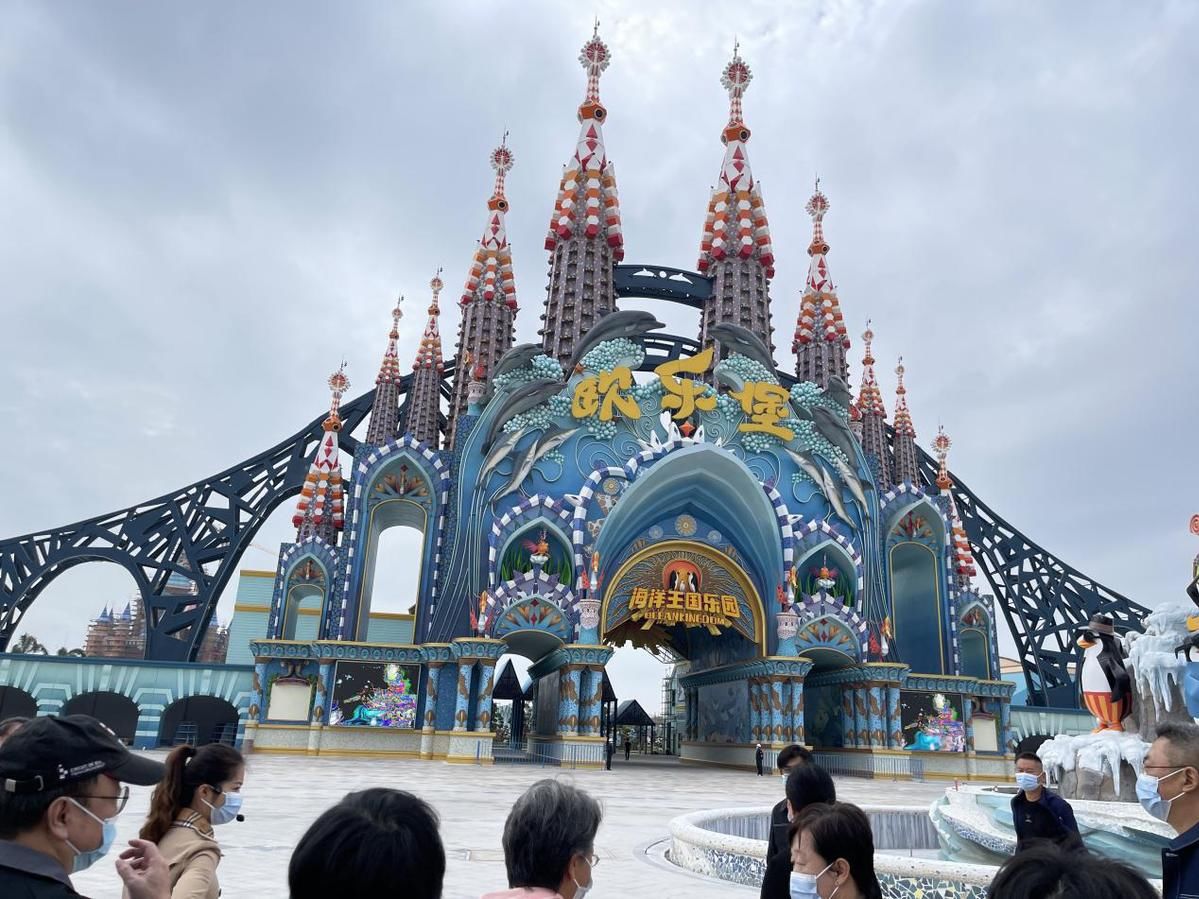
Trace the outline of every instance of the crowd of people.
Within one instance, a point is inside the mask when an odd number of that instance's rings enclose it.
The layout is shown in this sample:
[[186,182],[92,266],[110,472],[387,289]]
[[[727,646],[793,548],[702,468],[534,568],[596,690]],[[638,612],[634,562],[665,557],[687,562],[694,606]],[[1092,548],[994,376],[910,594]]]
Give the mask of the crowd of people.
[[[128,802],[130,786],[153,787],[149,812],[137,838],[115,856],[126,899],[214,899],[221,894],[217,872],[222,855],[215,827],[239,819],[246,764],[238,750],[219,744],[175,747],[163,762],[130,752],[102,723],[86,715],[0,722],[0,897],[18,899],[77,897],[69,877],[106,857],[115,847],[115,820]],[[374,788],[351,793],[317,818],[295,846],[287,872],[291,899],[401,895],[415,899],[439,899],[447,863],[436,810],[415,795],[396,789]],[[882,899],[869,817],[855,805],[837,800],[834,781],[805,748],[792,744],[778,753],[777,764],[785,780],[785,795],[772,812],[761,899]],[[1012,811],[1018,848],[989,884],[988,899],[1151,899],[1159,894],[1136,868],[1085,849],[1070,805],[1047,787],[1040,758],[1028,753],[1017,757]],[[481,899],[583,899],[595,883],[595,839],[603,817],[599,803],[583,790],[561,780],[543,779],[533,784],[511,807],[502,839],[508,886]],[[1179,835],[1163,852],[1163,898],[1199,897],[1199,725],[1171,724],[1160,727],[1137,782],[1138,799],[1149,814],[1168,823]]]

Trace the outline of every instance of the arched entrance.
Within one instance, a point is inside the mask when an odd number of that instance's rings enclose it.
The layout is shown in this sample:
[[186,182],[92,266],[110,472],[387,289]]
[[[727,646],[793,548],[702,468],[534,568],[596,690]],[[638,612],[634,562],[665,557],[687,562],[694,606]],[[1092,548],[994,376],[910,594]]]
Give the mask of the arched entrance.
[[217,742],[233,745],[236,740],[239,715],[237,709],[224,699],[208,696],[192,696],[178,700],[167,707],[162,716],[158,739],[158,746],[180,745],[185,743],[196,746]]
[[88,715],[99,720],[115,733],[118,738],[127,744],[132,745],[136,734],[139,711],[137,705],[129,698],[120,694],[104,691],[81,693],[68,701],[62,706],[61,715],[81,714]]

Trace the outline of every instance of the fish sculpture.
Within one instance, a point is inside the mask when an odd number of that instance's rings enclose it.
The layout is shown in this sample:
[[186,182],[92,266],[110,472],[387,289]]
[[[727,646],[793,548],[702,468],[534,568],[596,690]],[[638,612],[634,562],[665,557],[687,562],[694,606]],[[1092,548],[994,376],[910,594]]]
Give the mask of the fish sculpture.
[[523,343],[514,346],[505,353],[496,364],[492,373],[492,378],[527,367],[535,357],[544,354],[544,350],[541,344],[531,343]]
[[497,435],[504,424],[514,416],[525,412],[544,402],[563,389],[563,382],[555,379],[538,379],[516,388],[504,401],[489,428],[483,447],[484,451],[489,451]]
[[526,479],[537,461],[566,442],[579,428],[555,428],[539,436],[525,451],[514,467],[512,475],[509,480],[493,500],[497,500],[515,491]]
[[623,338],[634,339],[644,336],[647,332],[665,327],[652,313],[634,310],[612,311],[601,318],[581,340],[567,368],[568,372],[576,369],[582,359],[592,348],[605,341]]
[[769,371],[774,371],[776,367],[770,349],[758,335],[748,329],[738,325],[726,322],[719,322],[708,328],[706,336],[719,342],[723,348],[747,357],[762,365]]

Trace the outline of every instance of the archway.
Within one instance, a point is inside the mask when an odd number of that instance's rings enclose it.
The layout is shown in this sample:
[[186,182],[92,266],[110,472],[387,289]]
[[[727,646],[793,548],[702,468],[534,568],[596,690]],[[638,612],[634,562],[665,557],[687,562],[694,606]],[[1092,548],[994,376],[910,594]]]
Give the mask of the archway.
[[166,708],[162,716],[158,737],[158,746],[179,745],[185,743],[196,746],[218,741],[232,746],[236,739],[239,716],[237,709],[224,699],[208,696],[189,696],[176,701]]
[[[822,591],[852,607],[857,605],[857,569],[853,559],[842,545],[833,540],[825,540],[803,550],[794,562],[799,595],[804,597],[816,595]],[[828,572],[833,585],[827,586],[820,584],[822,569]]]
[[14,717],[29,718],[37,717],[38,706],[35,698],[27,692],[15,687],[5,686],[0,688],[0,721]]
[[[22,635],[28,634],[44,647],[46,654],[56,655],[59,649],[86,650],[89,656],[143,658],[145,646],[145,626],[140,610],[140,594],[137,581],[123,565],[102,559],[80,559],[48,576],[32,605],[20,616],[9,651],[13,651]],[[98,620],[107,609],[115,618],[107,627],[102,623],[93,629],[93,639],[88,646],[89,624]],[[127,604],[130,608],[130,620],[124,628],[119,619]]]
[[960,659],[961,675],[989,679],[991,675],[988,642],[987,637],[983,632],[973,628],[964,628],[959,633]]
[[279,631],[281,639],[303,641],[318,639],[324,598],[329,588],[329,576],[324,565],[310,556],[305,556],[296,563],[288,573],[281,610],[282,618]]
[[942,570],[938,562],[945,546],[945,532],[943,520],[938,512],[922,501],[904,512],[890,529],[888,540],[888,564],[892,595],[894,643],[899,657],[916,673],[947,674],[946,653],[946,629],[941,582]]
[[127,744],[132,744],[136,734],[139,710],[136,704],[126,696],[108,691],[95,691],[79,694],[66,702],[61,709],[61,715],[81,714],[88,715],[99,720],[115,733],[117,737]]

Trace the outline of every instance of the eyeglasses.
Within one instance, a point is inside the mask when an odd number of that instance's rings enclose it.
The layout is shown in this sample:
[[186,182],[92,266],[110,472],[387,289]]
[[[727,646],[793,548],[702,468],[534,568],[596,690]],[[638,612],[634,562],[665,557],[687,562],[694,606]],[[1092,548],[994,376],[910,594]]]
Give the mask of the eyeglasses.
[[130,790],[128,785],[122,785],[117,796],[104,796],[92,794],[80,794],[75,798],[82,799],[100,799],[117,802],[117,808],[114,816],[120,814],[127,804],[130,794]]
[[600,861],[600,856],[593,854],[581,854],[580,857],[584,859],[592,868],[596,867]]

